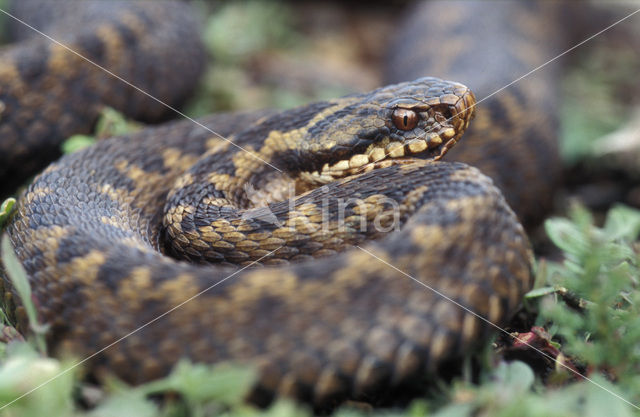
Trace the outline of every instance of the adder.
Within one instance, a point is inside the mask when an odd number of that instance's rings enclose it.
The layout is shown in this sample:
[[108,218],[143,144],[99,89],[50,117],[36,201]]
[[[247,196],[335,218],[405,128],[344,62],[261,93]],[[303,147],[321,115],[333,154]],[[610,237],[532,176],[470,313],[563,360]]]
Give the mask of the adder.
[[[99,375],[109,371],[134,384],[165,375],[180,358],[209,362],[234,361],[253,365],[259,374],[248,400],[265,405],[276,395],[288,395],[321,407],[350,398],[368,399],[417,384],[444,363],[484,341],[492,329],[479,317],[504,326],[533,282],[530,245],[511,204],[522,220],[534,219],[546,206],[558,173],[553,96],[556,77],[552,70],[543,71],[475,108],[476,98],[459,80],[484,96],[550,55],[557,25],[539,31],[539,18],[551,23],[556,15],[550,2],[416,4],[389,48],[388,87],[288,110],[208,116],[197,122],[179,121],[103,141],[62,158],[43,170],[21,196],[6,232],[29,277],[40,321],[51,326],[46,338],[52,352],[84,357],[134,332],[90,361],[87,369]],[[167,108],[58,45],[16,24],[18,34],[28,39],[2,52],[0,74],[2,182],[7,185],[41,168],[70,133],[90,131],[101,106],[106,104],[145,120],[160,118]],[[14,5],[13,13],[101,66],[173,106],[185,100],[202,68],[204,57],[192,15],[184,4],[165,2],[45,2],[20,1]],[[5,276],[5,299],[20,329],[28,329],[24,308]]]

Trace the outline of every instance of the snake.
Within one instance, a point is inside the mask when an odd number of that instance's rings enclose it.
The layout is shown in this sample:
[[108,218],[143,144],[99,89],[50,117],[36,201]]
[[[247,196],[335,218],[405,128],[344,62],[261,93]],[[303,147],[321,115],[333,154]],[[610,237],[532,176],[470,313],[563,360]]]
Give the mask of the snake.
[[[555,16],[551,2],[509,2],[498,7],[487,2],[416,3],[391,43],[386,87],[285,110],[210,115],[195,121],[176,121],[105,140],[59,159],[42,171],[21,195],[6,231],[30,282],[39,322],[48,324],[47,344],[53,355],[87,358],[86,370],[97,376],[114,375],[133,385],[165,376],[181,358],[207,363],[234,362],[251,365],[258,375],[246,399],[261,406],[282,395],[321,407],[352,399],[374,400],[388,393],[404,391],[437,374],[445,364],[485,342],[496,324],[504,327],[533,283],[531,247],[521,223],[540,215],[557,180],[553,71],[547,71],[481,104],[473,93],[486,95],[498,84],[545,56],[554,30],[538,31],[537,20]],[[14,7],[13,14],[60,42],[27,35],[4,52],[0,65],[2,180],[35,172],[57,153],[58,142],[71,132],[91,130],[101,106],[107,104],[144,120],[161,118],[167,108],[111,75],[120,76],[171,106],[184,100],[202,69],[203,49],[187,5],[171,2],[121,2],[115,8],[96,1],[42,3],[21,0]],[[19,329],[28,330],[27,313],[6,273],[2,279],[5,304]],[[65,45],[113,73],[105,72],[66,49]],[[496,26],[515,33],[510,40]],[[28,156],[35,146],[42,156]]]

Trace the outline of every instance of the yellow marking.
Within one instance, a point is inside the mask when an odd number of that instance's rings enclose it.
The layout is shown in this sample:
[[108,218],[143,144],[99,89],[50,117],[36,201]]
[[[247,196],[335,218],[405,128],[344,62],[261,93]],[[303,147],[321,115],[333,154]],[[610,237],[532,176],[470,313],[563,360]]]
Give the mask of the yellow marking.
[[431,340],[430,346],[430,358],[433,358],[432,364],[436,363],[449,351],[450,347],[450,339],[446,333],[441,332],[437,332]]
[[259,241],[259,244],[262,249],[271,250],[275,250],[286,244],[285,240],[273,237],[269,237],[269,238],[262,240]]
[[[372,256],[361,251],[350,251],[345,266],[336,270],[331,277],[331,281],[324,285],[325,289],[331,287],[338,297],[343,298],[338,294],[349,294],[347,290],[356,287],[367,285],[370,276],[372,276],[380,270],[380,265],[370,261]],[[393,262],[387,255],[381,251],[376,251],[376,255],[386,262]]]
[[413,242],[421,247],[428,246],[433,246],[433,242],[440,242],[444,241],[445,237],[445,232],[442,227],[433,225],[417,225],[409,231]]
[[222,237],[225,240],[232,243],[236,243],[242,241],[246,239],[246,236],[243,234],[235,231],[235,228],[232,228],[231,231],[224,233]]
[[109,25],[104,24],[99,26],[95,30],[97,35],[102,41],[105,47],[106,54],[106,58],[109,62],[120,59],[124,55],[123,53],[125,46],[121,37],[116,29]]
[[224,198],[216,198],[207,197],[203,198],[202,203],[209,205],[217,206],[222,207],[231,207],[233,206],[230,201]]
[[150,292],[152,289],[152,280],[150,267],[142,266],[133,269],[130,274],[126,279],[122,279],[118,289],[118,297],[123,300],[128,300],[128,303],[137,302],[138,306],[143,297],[140,295]]
[[264,269],[257,272],[251,272],[244,277],[241,284],[230,288],[230,293],[228,298],[231,303],[245,303],[249,304],[267,296],[272,296],[277,298],[281,297],[284,302],[291,302],[291,295],[295,293],[299,284],[298,279],[291,271],[283,270]]
[[122,219],[115,216],[111,216],[107,217],[108,216],[102,216],[100,219],[103,224],[109,225],[119,229],[123,229],[122,226],[123,226]]
[[195,277],[190,274],[184,273],[162,283],[157,289],[157,293],[162,295],[162,299],[169,305],[174,306],[184,302],[185,300],[194,295],[200,290],[196,282]]
[[205,226],[199,228],[201,235],[201,237],[207,241],[208,242],[218,241],[218,240],[222,239],[222,236],[214,231],[214,229],[210,226]]
[[247,238],[252,240],[254,241],[258,241],[266,239],[270,237],[271,236],[269,233],[265,232],[259,232],[255,233],[252,233],[247,235]]
[[126,13],[121,16],[120,20],[121,24],[125,25],[128,29],[135,33],[138,39],[144,39],[147,35],[145,26],[141,20],[133,13]]
[[198,160],[199,156],[190,155],[182,153],[179,149],[175,148],[169,148],[162,151],[164,166],[170,168],[174,170],[185,171],[190,167]]
[[186,186],[193,184],[194,180],[194,178],[190,173],[186,173],[186,174],[180,176],[176,181],[174,185],[174,188],[183,188]]
[[91,285],[95,283],[100,267],[106,262],[106,256],[104,252],[94,249],[85,256],[73,259],[68,266],[64,268],[66,272],[61,273],[62,276],[73,276],[73,279],[86,284]]
[[283,227],[277,229],[272,232],[272,236],[278,238],[287,239],[287,240],[292,238],[297,234],[295,229],[293,228],[287,227]]
[[417,203],[422,197],[429,187],[425,185],[423,185],[415,188],[407,193],[401,205],[401,209],[415,211]]
[[214,136],[207,139],[205,145],[208,150],[206,154],[216,153],[225,150],[231,146],[231,141],[226,141],[216,136]]
[[[233,160],[236,167],[235,176],[239,178],[246,179],[257,172],[260,172],[259,168],[264,165],[263,160],[267,162],[271,162],[273,154],[280,151],[284,151],[297,148],[310,126],[315,124],[324,120],[330,115],[353,103],[349,100],[339,100],[333,105],[319,112],[303,127],[284,132],[276,130],[272,130],[269,134],[260,150],[256,153],[253,147],[247,147],[251,154],[244,152],[238,152],[233,156]],[[328,138],[321,147],[328,148],[332,146],[331,138]],[[258,155],[261,159],[256,158],[254,155]]]
[[476,322],[476,317],[471,314],[465,314],[463,320],[461,334],[462,332],[463,341],[468,342],[472,340],[477,337],[478,325],[479,323]]
[[483,174],[477,169],[474,167],[466,167],[466,168],[453,171],[449,176],[448,181],[468,182],[472,182],[476,184],[482,184],[487,185],[490,183],[490,179]]
[[245,180],[257,171],[260,166],[264,164],[264,162],[256,157],[257,156],[268,162],[270,159],[264,155],[260,155],[258,151],[256,151],[254,147],[250,145],[247,145],[243,148],[248,152],[236,152],[231,158],[236,168],[234,175]]
[[495,295],[491,295],[489,298],[489,310],[488,319],[493,323],[499,322],[502,316],[503,318],[501,299]]
[[212,242],[211,245],[212,248],[225,251],[230,251],[236,248],[235,247],[234,245],[228,242],[221,240],[217,240],[219,241]]
[[[20,86],[24,86],[16,66],[8,61],[2,61],[0,64],[0,77],[6,79],[15,80],[15,83],[19,84]],[[11,84],[15,89],[16,84]]]
[[52,44],[49,50],[50,54],[47,63],[49,69],[49,73],[61,75],[67,78],[71,78],[76,73],[78,68],[83,68],[82,65],[86,65],[86,62],[74,54],[70,53],[67,49],[57,44]]
[[237,178],[232,176],[228,174],[224,174],[216,172],[213,172],[207,176],[207,181],[215,186],[219,190],[228,190],[231,184],[235,182],[235,184],[239,182]]
[[[154,190],[158,189],[157,185],[162,184],[166,182],[166,177],[156,172],[147,172],[135,164],[131,164],[125,159],[121,159],[114,164],[115,168],[122,174],[134,182],[135,185],[133,190],[129,191],[115,191],[119,194],[122,193],[126,196],[124,201],[131,201],[137,199],[139,196],[147,194],[147,201],[153,198]],[[148,205],[141,201],[138,208],[149,209]]]
[[128,168],[126,176],[137,183],[146,178],[148,174],[147,172],[135,165],[130,165]]
[[113,201],[128,202],[133,199],[133,196],[124,190],[116,189],[110,184],[107,183],[102,185],[99,191],[109,197]]
[[59,246],[63,238],[69,235],[70,230],[57,225],[46,228],[40,228],[33,230],[28,230],[29,235],[28,240],[33,247],[41,251],[48,265],[56,265],[58,262],[56,257]]
[[254,250],[259,246],[257,242],[256,242],[252,240],[246,239],[241,241],[236,244],[236,248],[241,251],[248,252]]
[[51,189],[47,187],[37,187],[30,191],[25,195],[26,202],[27,204],[31,204],[35,198],[42,198],[52,193]]

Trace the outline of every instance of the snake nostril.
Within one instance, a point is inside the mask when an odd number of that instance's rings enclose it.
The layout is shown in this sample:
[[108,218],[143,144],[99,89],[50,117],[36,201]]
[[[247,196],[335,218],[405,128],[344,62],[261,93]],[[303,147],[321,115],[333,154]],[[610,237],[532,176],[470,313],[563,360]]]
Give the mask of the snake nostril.
[[435,117],[438,122],[442,123],[453,119],[458,113],[455,109],[453,105],[441,103],[437,105],[432,108],[432,113]]
[[448,121],[452,119],[454,117],[450,107],[444,107],[441,111],[442,116]]

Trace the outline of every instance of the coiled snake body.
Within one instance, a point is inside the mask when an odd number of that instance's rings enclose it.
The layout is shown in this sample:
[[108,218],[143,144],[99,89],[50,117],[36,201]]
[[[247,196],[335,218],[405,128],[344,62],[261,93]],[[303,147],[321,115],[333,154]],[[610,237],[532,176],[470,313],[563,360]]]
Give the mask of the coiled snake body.
[[[89,366],[96,371],[109,370],[134,384],[166,374],[181,356],[208,362],[231,360],[256,365],[260,376],[249,399],[262,404],[277,393],[324,405],[346,398],[368,398],[382,390],[406,386],[478,342],[487,333],[487,325],[460,305],[495,323],[504,324],[532,284],[530,248],[521,226],[493,183],[475,168],[455,162],[437,162],[459,139],[471,119],[475,98],[464,85],[433,78],[422,78],[369,92],[280,112],[211,116],[199,122],[230,139],[233,144],[186,120],[105,141],[65,157],[45,169],[23,195],[7,232],[30,278],[40,320],[51,325],[48,342],[54,351],[88,356],[187,300],[183,305],[98,355]],[[116,20],[108,20],[88,35],[72,38],[77,48],[109,63],[111,48],[124,46],[123,33],[140,45],[162,7],[124,3]],[[0,70],[0,94],[15,86],[16,70],[28,52],[13,52]],[[485,149],[477,135],[465,160],[484,160],[483,150],[506,146],[493,132]],[[23,86],[9,91],[26,114],[31,108]],[[512,118],[529,105],[523,94],[500,117]],[[6,299],[15,304],[16,319],[25,327],[24,312],[8,285]],[[526,166],[540,159],[552,162],[540,139],[530,146],[538,153]],[[84,64],[68,78],[92,79],[95,72]],[[44,76],[61,76],[49,51]],[[515,166],[490,171],[503,184]],[[20,131],[22,118],[10,119],[0,129]],[[528,207],[522,194],[506,187],[510,200]],[[488,167],[501,167],[499,156],[490,154]],[[228,264],[248,265],[257,262],[266,267],[242,269]],[[491,130],[488,116],[480,116],[485,133]],[[527,136],[510,138],[526,148]],[[286,199],[291,188],[298,194],[292,202]],[[172,259],[168,254],[194,262],[188,263]],[[185,55],[201,47],[184,47]],[[95,80],[76,91],[96,86]]]

